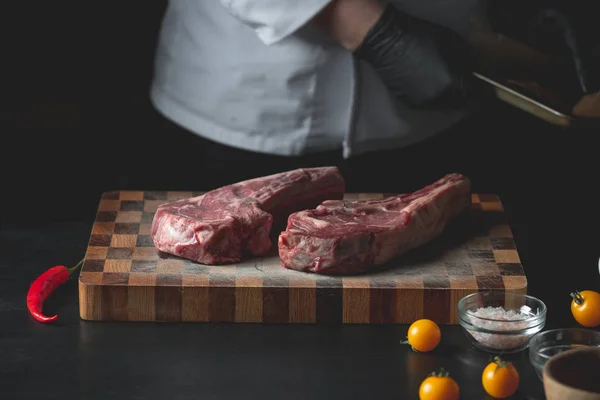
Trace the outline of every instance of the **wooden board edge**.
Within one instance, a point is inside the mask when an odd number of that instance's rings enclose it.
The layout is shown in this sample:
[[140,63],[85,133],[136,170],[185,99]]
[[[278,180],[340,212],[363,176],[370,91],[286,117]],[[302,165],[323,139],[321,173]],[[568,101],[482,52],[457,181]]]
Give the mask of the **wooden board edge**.
[[[433,315],[424,315],[424,301],[427,296],[422,288],[403,289],[399,288],[322,288],[298,287],[282,288],[185,286],[158,287],[151,285],[132,286],[95,283],[79,280],[79,311],[81,320],[94,321],[163,322],[293,324],[353,325],[379,324],[388,325],[409,324],[422,317],[429,317],[441,325],[454,325],[458,323],[455,310],[461,297],[477,290],[473,288],[465,288],[459,292],[448,293],[446,304]],[[236,300],[240,296],[247,296],[242,310]],[[362,291],[361,296],[356,296],[356,291]],[[411,307],[404,307],[408,302]]]
[[[503,277],[503,279],[506,291],[519,293],[524,294],[528,294],[528,280],[526,275],[512,276],[508,275]],[[508,283],[508,288],[507,286]]]
[[78,283],[79,305],[79,315],[82,320],[92,321],[101,320],[102,311],[101,308],[101,301],[99,300],[101,288],[100,286],[88,284],[79,279]]

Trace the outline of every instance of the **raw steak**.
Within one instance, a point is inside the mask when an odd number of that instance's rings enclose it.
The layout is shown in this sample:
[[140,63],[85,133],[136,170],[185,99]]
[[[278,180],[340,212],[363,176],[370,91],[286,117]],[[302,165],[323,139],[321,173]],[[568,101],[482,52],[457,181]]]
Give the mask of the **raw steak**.
[[155,247],[164,252],[204,264],[220,264],[237,262],[241,260],[245,252],[255,255],[263,255],[269,251],[272,243],[269,235],[274,222],[280,221],[285,224],[286,219],[292,212],[315,207],[325,200],[343,198],[345,183],[337,167],[323,167],[321,168],[300,169],[244,181],[222,187],[199,196],[167,203],[160,205],[155,213],[151,228],[151,236]]
[[449,174],[434,183],[415,192],[377,200],[363,201],[347,201],[337,200],[325,201],[315,209],[300,211],[289,216],[286,230],[280,234],[278,241],[279,256],[284,267],[297,270],[325,274],[350,274],[363,272],[373,266],[385,263],[389,260],[429,241],[441,233],[447,224],[471,204],[470,181],[460,174]]

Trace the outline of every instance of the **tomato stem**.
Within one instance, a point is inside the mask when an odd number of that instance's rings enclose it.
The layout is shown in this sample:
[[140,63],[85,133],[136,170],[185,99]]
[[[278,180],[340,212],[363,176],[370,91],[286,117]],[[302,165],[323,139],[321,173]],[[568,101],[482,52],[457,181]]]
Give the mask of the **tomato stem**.
[[434,371],[429,374],[429,376],[442,377],[449,377],[449,372],[447,371],[442,367],[441,366],[439,373],[435,371]]
[[574,293],[570,293],[570,296],[574,299],[575,303],[579,305],[583,304],[583,298],[578,290],[577,289]]
[[495,356],[494,358],[494,362],[497,364],[495,369],[494,372],[494,373],[500,368],[506,368],[511,363],[507,361],[505,361],[498,356]]
[[414,352],[418,352],[410,343],[408,339],[407,340],[401,341],[400,340],[400,344],[407,344],[411,346],[411,348]]

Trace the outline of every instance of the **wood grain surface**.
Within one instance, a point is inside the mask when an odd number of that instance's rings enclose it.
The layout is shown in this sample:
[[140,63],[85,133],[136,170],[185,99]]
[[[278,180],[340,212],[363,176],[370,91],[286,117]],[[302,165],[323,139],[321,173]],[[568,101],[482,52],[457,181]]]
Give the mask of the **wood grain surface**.
[[[248,259],[236,264],[216,266],[203,265],[160,252],[153,245],[149,235],[153,214],[160,203],[202,194],[195,192],[163,192],[122,191],[104,193],[100,201],[79,279],[80,317],[85,320],[112,321],[275,323],[410,323],[419,318],[429,318],[440,324],[458,324],[457,305],[460,298],[476,291],[497,290],[527,293],[527,281],[500,198],[494,195],[473,194],[471,209],[455,221],[435,240],[369,273],[355,276],[333,277],[289,270],[282,267],[276,252],[276,242],[269,256]],[[346,194],[346,200],[383,198],[389,194]]]

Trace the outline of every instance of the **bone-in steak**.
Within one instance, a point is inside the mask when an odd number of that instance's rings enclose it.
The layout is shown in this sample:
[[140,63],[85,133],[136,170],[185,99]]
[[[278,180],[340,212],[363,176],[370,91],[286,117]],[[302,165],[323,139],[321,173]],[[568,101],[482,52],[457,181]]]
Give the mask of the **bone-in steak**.
[[315,207],[326,199],[343,199],[345,183],[337,167],[323,167],[295,170],[240,182],[217,189],[196,197],[171,202],[160,205],[155,213],[151,228],[151,236],[155,247],[164,252],[205,264],[219,264],[239,262],[245,253],[253,255],[263,255],[269,251],[272,243],[269,234],[274,223],[281,220],[284,225],[286,219],[292,212]]
[[467,178],[459,174],[449,174],[430,185],[412,193],[393,196],[378,200],[352,201],[333,200],[324,202],[315,209],[300,211],[289,216],[286,230],[280,234],[278,241],[279,256],[284,267],[297,270],[325,274],[349,274],[362,272],[376,265],[384,264],[391,259],[428,242],[440,234],[450,221],[471,205],[471,185]]

